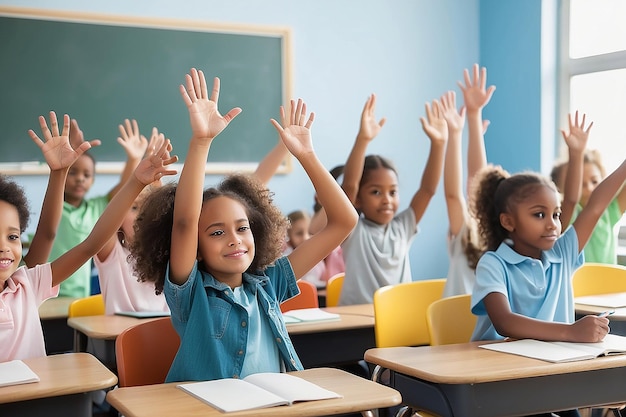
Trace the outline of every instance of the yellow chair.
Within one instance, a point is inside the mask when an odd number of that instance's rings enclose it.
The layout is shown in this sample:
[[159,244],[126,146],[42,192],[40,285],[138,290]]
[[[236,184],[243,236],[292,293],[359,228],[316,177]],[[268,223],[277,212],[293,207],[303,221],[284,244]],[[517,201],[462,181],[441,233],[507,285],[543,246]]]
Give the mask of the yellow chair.
[[[85,316],[104,315],[105,313],[105,303],[102,294],[98,294],[78,299],[70,303],[68,310],[68,318]],[[88,338],[84,334],[74,329],[74,350],[78,352],[83,352],[87,351]]]
[[585,263],[574,272],[572,279],[573,291],[574,297],[613,293],[626,292],[626,267],[620,265],[593,263]]
[[300,294],[284,302],[280,306],[281,312],[284,312],[297,309],[314,308],[319,307],[318,295],[316,286],[310,282],[299,279],[297,283],[300,290]]
[[143,322],[124,331],[115,340],[116,362],[120,387],[125,387],[163,383],[166,377],[180,344],[180,339],[171,322],[169,316]]
[[344,279],[346,273],[338,273],[330,278],[327,282],[326,287],[326,306],[329,307],[337,306],[339,304],[339,300]]
[[435,301],[428,307],[426,315],[430,338],[430,345],[441,345],[470,342],[477,318],[471,311],[471,294],[466,294],[443,298]]

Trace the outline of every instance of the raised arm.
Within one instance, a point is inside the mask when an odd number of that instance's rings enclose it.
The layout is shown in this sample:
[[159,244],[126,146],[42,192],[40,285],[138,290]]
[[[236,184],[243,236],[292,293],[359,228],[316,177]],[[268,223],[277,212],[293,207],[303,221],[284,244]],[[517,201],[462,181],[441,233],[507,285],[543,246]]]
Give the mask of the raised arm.
[[107,206],[95,225],[91,232],[85,240],[55,260],[51,264],[53,286],[59,284],[73,273],[90,258],[94,256],[111,236],[117,232],[127,212],[143,188],[152,182],[158,180],[165,175],[176,175],[176,170],[168,170],[167,166],[177,161],[177,157],[170,157],[171,145],[169,141],[164,141],[160,148],[153,150],[149,157],[140,162],[133,175],[124,185]]
[[467,205],[464,197],[462,184],[463,180],[462,167],[462,135],[465,119],[465,112],[463,107],[460,113],[457,110],[455,93],[451,90],[442,96],[441,100],[442,112],[447,124],[448,136],[448,141],[446,149],[443,178],[444,180],[444,191],[449,222],[449,233],[452,237],[457,235],[467,220]]
[[142,135],[140,133],[136,119],[131,120],[125,119],[124,124],[119,124],[120,137],[117,138],[118,143],[123,147],[127,155],[127,159],[121,175],[119,183],[110,190],[107,196],[110,200],[132,175],[135,169],[141,160],[146,151],[148,144],[147,139]]
[[170,279],[175,283],[180,285],[186,282],[195,262],[198,248],[198,223],[201,210],[204,186],[205,168],[211,143],[216,136],[241,112],[241,108],[233,108],[224,117],[218,112],[218,101],[220,90],[220,78],[214,78],[213,86],[210,99],[208,93],[204,73],[193,68],[185,77],[186,86],[180,85],[181,96],[189,112],[192,134],[186,159],[181,174],[175,197],[170,257]]
[[420,119],[423,129],[431,141],[430,151],[422,176],[420,187],[414,195],[410,204],[415,216],[416,224],[420,221],[430,201],[435,194],[441,175],[443,167],[446,144],[448,137],[447,125],[443,115],[440,103],[435,99],[431,106],[430,102],[425,104],[427,118],[421,117]]
[[100,141],[82,142],[74,150],[70,144],[69,138],[70,120],[68,115],[64,115],[62,131],[60,133],[56,113],[51,111],[49,115],[50,121],[50,128],[48,128],[46,120],[43,116],[39,117],[43,140],[39,138],[33,130],[28,131],[29,135],[33,141],[40,149],[50,169],[48,184],[42,206],[38,224],[28,252],[23,259],[28,268],[47,262],[51,251],[63,211],[64,189],[65,182],[69,168],[83,152],[90,148],[92,144],[97,145]]
[[313,149],[311,138],[310,128],[314,119],[314,113],[306,117],[306,104],[299,99],[296,105],[292,100],[289,118],[284,116],[285,109],[281,106],[281,119],[289,122],[281,126],[275,119],[271,120],[288,150],[296,157],[309,177],[326,212],[327,220],[326,226],[321,230],[302,243],[288,256],[296,277],[300,278],[341,243],[352,230],[357,221],[357,214],[352,204],[330,173],[319,160]]
[[271,179],[283,162],[288,154],[288,151],[281,139],[259,163],[253,175],[263,184],[268,184]]
[[464,70],[464,77],[465,85],[459,82],[458,84],[463,94],[467,117],[468,129],[467,173],[467,190],[469,196],[469,185],[476,173],[486,166],[487,161],[484,143],[484,134],[489,123],[488,121],[483,121],[482,114],[483,108],[487,105],[491,98],[496,87],[492,85],[487,88],[486,83],[487,75],[485,67],[479,68],[478,64],[474,64],[473,69],[473,77],[471,77],[467,69]]
[[622,189],[626,180],[626,160],[624,160],[619,167],[603,180],[592,192],[587,203],[574,222],[572,226],[576,229],[579,245],[579,250],[582,251],[595,227],[598,220],[619,191]]
[[569,225],[571,220],[576,206],[580,199],[582,191],[582,185],[584,162],[584,154],[588,140],[589,132],[594,123],[592,122],[585,129],[585,123],[586,115],[582,114],[582,120],[580,124],[578,111],[576,111],[574,121],[571,114],[568,115],[569,125],[569,132],[561,130],[563,137],[568,148],[569,159],[567,165],[563,194],[563,200],[561,206],[561,222],[563,232]]
[[386,118],[382,118],[377,122],[375,116],[376,95],[372,94],[368,98],[364,106],[362,113],[359,131],[353,147],[349,155],[345,166],[342,187],[344,191],[353,205],[355,204],[364,166],[364,162],[368,145],[376,136],[380,131],[386,122]]

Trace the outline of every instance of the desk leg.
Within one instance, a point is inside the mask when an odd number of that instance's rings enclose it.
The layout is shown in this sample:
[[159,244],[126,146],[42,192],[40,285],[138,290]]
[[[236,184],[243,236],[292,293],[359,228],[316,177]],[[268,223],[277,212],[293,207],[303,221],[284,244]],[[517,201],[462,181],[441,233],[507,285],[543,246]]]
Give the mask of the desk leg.
[[87,352],[87,345],[88,339],[86,335],[81,332],[77,330],[74,330],[74,351],[77,352]]

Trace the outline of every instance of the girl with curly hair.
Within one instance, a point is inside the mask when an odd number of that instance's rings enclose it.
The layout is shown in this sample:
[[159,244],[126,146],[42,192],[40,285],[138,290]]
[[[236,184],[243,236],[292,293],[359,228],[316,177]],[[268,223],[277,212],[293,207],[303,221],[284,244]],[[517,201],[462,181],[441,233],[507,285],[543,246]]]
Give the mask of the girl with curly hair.
[[326,227],[285,257],[280,257],[288,222],[272,201],[272,194],[254,178],[239,174],[230,175],[216,187],[204,190],[205,166],[212,140],[242,111],[234,107],[224,117],[218,112],[217,103],[220,90],[219,78],[215,78],[210,98],[203,72],[193,69],[186,76],[186,86],[180,86],[181,95],[189,111],[192,131],[189,149],[178,185],[166,185],[150,196],[136,222],[135,241],[131,249],[140,279],[154,282],[157,291],[163,291],[171,311],[172,322],[181,340],[166,381],[206,380],[235,377],[242,378],[252,373],[302,369],[302,365],[289,338],[278,304],[299,294],[296,281],[340,244],[357,222],[356,212],[338,185],[313,152],[310,130],[314,115],[307,117],[305,104],[299,99],[297,105],[292,101],[289,116],[281,106],[282,127],[275,119],[271,121],[290,153],[299,161],[314,185],[320,201],[326,209],[328,220]]

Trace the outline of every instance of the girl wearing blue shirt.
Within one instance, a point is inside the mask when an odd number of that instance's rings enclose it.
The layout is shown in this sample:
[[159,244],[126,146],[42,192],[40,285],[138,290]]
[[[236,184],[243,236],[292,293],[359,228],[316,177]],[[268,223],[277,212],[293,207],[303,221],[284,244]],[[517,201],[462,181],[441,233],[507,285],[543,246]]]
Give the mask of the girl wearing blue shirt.
[[216,77],[209,97],[203,72],[193,69],[186,76],[186,86],[179,89],[189,111],[192,131],[189,148],[178,186],[166,186],[148,197],[136,222],[136,238],[131,249],[140,279],[155,282],[156,292],[164,291],[171,313],[172,322],[180,337],[181,344],[167,377],[167,381],[206,380],[225,378],[242,378],[251,373],[303,369],[283,323],[279,304],[298,294],[296,281],[340,244],[356,224],[356,212],[340,187],[315,155],[312,147],[310,130],[314,117],[313,112],[307,117],[305,104],[300,100],[296,103],[292,100],[289,114],[281,107],[282,126],[275,120],[271,121],[290,153],[299,161],[314,185],[318,197],[327,212],[328,220],[326,227],[303,243],[285,258],[281,256],[287,222],[279,209],[273,205],[271,193],[249,175],[230,175],[217,187],[203,191],[206,159],[213,139],[242,111],[236,107],[223,116],[217,110],[220,82]]

